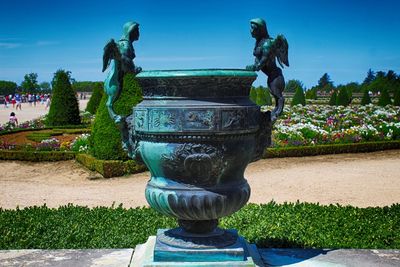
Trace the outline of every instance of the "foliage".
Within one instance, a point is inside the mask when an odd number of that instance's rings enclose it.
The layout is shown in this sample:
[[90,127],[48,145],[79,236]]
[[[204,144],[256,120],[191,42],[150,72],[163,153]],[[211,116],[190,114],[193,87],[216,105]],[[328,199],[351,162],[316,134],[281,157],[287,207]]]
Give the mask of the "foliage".
[[51,86],[49,82],[43,82],[39,84],[39,87],[42,93],[51,93]]
[[347,90],[345,87],[341,87],[339,90],[339,92],[336,99],[336,105],[339,106],[346,106],[350,104],[350,99],[348,95]]
[[41,131],[39,132],[33,132],[29,134],[26,135],[27,139],[36,142],[40,142],[43,140],[48,139],[52,136],[62,135],[64,133],[61,131],[44,131],[46,132]]
[[351,143],[335,144],[317,145],[299,146],[279,147],[267,148],[262,158],[272,158],[293,157],[297,157],[312,156],[329,154],[352,153],[361,153],[370,152],[393,149],[400,149],[400,143],[399,139],[394,141],[379,141],[373,142]]
[[99,173],[105,178],[116,177],[125,175],[130,174],[142,172],[147,170],[146,166],[138,163],[136,161],[132,160],[123,161],[119,160],[99,160],[90,155],[86,154],[76,154],[76,160],[87,168],[93,171],[97,171]]
[[400,90],[400,77],[399,77],[394,73],[395,72],[390,70],[386,73],[382,71],[378,71],[375,78],[372,82],[370,82],[366,88],[370,91],[375,92],[381,92],[385,90],[389,93],[393,95],[396,90]]
[[272,98],[268,88],[263,87],[259,86],[261,87],[256,88],[257,93],[256,104],[260,106],[271,105],[272,103]]
[[[127,159],[127,153],[122,149],[120,132],[116,125],[110,117],[107,108],[105,104],[108,96],[104,93],[101,101],[95,117],[96,117],[92,128],[92,134],[90,139],[91,153],[98,159],[117,160]],[[119,98],[114,104],[114,108],[117,114],[125,115],[130,115],[132,111],[132,108],[142,100],[142,96],[140,87],[133,74],[126,74],[124,78],[124,87]]]
[[94,84],[93,88],[93,92],[87,104],[86,111],[90,112],[92,114],[96,114],[97,109],[99,105],[103,95],[104,94],[103,83],[99,82],[98,82]]
[[380,93],[380,96],[378,101],[378,105],[380,106],[384,106],[389,105],[391,104],[391,100],[388,92],[386,88],[383,88]]
[[94,90],[98,85],[98,84],[102,84],[100,85],[103,86],[103,82],[84,81],[83,81],[76,81],[72,83],[72,88],[73,88],[75,92],[93,92]]
[[82,153],[88,152],[89,148],[89,140],[90,134],[86,133],[84,133],[74,139],[70,146],[71,150],[75,152]]
[[17,88],[17,84],[14,82],[10,81],[0,80],[0,95],[7,95],[14,94]]
[[324,73],[322,77],[319,79],[317,87],[318,89],[318,91],[325,92],[329,92],[334,88],[333,86],[333,82],[332,82],[328,73]]
[[400,106],[400,88],[398,89],[394,92],[394,94],[393,105],[396,106]]
[[367,73],[367,75],[363,82],[363,86],[364,84],[369,85],[375,78],[375,74],[370,68]]
[[365,89],[364,89],[362,98],[361,103],[361,105],[366,105],[371,104],[371,99],[369,95],[369,91]]
[[77,99],[75,93],[72,89],[70,81],[70,72],[62,70],[58,70],[55,74],[52,83],[53,92],[51,104],[49,112],[47,118],[47,125],[52,126],[73,125],[77,125],[81,123],[80,121],[78,100]]
[[300,80],[296,80],[292,79],[287,82],[284,91],[286,92],[290,92],[294,93],[296,92],[298,88],[300,88],[304,90],[304,86],[302,82]]
[[304,88],[298,87],[297,86],[296,91],[291,102],[291,106],[298,105],[300,104],[304,106],[306,105],[305,97],[303,89]]
[[306,99],[310,99],[315,100],[317,99],[317,88],[315,87],[312,88],[306,91],[305,95]]
[[27,93],[37,93],[39,88],[38,82],[37,80],[38,76],[37,73],[29,73],[24,76],[24,80],[21,84],[21,88],[22,87],[24,92]]
[[330,106],[334,106],[336,105],[337,97],[337,92],[336,90],[332,90],[334,91],[332,92],[330,97],[328,105],[329,104]]
[[[394,249],[400,247],[400,204],[394,204],[389,207],[361,208],[336,205],[322,206],[318,204],[302,203],[290,203],[278,204],[274,202],[264,204],[250,204],[228,217],[222,219],[220,225],[224,228],[234,228],[248,241],[260,247],[339,248],[355,248]],[[177,226],[175,219],[164,216],[149,208],[132,208],[126,209],[121,206],[108,208],[104,207],[88,208],[69,204],[55,209],[44,206],[40,207],[35,206],[22,209],[10,210],[0,209],[0,249],[73,249],[96,248],[119,248],[134,247],[138,244],[146,242],[148,236],[156,234],[157,229],[164,228],[172,228]]]

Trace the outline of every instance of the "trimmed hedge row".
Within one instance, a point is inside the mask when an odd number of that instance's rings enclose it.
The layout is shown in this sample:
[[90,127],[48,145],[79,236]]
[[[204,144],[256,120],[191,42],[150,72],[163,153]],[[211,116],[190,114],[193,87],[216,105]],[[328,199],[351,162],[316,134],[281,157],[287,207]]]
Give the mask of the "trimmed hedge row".
[[97,159],[90,155],[86,154],[76,154],[76,161],[77,161],[89,169],[93,171],[97,171],[99,173],[105,178],[115,177],[122,176],[126,174],[132,174],[145,171],[148,169],[144,165],[136,163],[134,160],[123,161],[119,160],[101,160]]
[[55,161],[70,160],[75,158],[75,152],[71,151],[25,151],[5,150],[0,150],[0,160],[13,160],[30,161],[34,162],[47,161]]
[[[336,248],[393,249],[400,247],[400,204],[395,204],[390,207],[360,208],[348,206],[344,207],[337,205],[322,206],[318,204],[300,203],[290,203],[278,204],[271,202],[262,205],[250,204],[234,214],[221,220],[220,226],[224,228],[234,228],[251,243],[255,243],[260,247]],[[140,243],[144,243],[150,235],[155,235],[157,229],[177,227],[174,219],[161,215],[149,208],[135,208],[125,209],[120,206],[116,208],[99,207],[91,208],[69,205],[53,209],[43,206],[12,210],[4,210],[0,208],[0,249],[73,249],[96,248],[131,248]]]
[[5,135],[22,132],[29,131],[34,131],[53,130],[61,130],[66,133],[71,133],[71,134],[79,132],[90,132],[91,130],[88,125],[80,124],[82,125],[76,125],[70,126],[72,125],[62,126],[49,127],[39,128],[18,128],[13,130],[7,131],[2,131],[0,132],[0,136]]
[[317,145],[313,146],[284,147],[278,148],[267,148],[263,154],[263,158],[269,158],[292,157],[312,156],[329,154],[352,153],[359,153],[370,152],[393,149],[400,149],[400,140],[395,140],[393,141],[386,141],[368,142],[360,143],[338,144]]

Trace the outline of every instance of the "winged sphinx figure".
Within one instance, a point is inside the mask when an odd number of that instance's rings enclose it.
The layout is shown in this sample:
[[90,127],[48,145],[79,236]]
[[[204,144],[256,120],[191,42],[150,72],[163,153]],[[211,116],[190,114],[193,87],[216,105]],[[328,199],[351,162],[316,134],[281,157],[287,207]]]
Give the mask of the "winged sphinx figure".
[[283,111],[284,103],[283,91],[285,87],[285,83],[281,68],[276,65],[276,60],[283,69],[285,64],[289,68],[288,53],[288,43],[286,39],[283,35],[279,35],[274,39],[269,36],[265,21],[259,18],[257,18],[250,21],[251,25],[251,36],[256,39],[255,47],[253,53],[255,57],[255,64],[246,67],[246,69],[257,71],[261,71],[268,76],[267,84],[272,95],[274,96],[276,105],[271,115],[271,120],[274,122]]
[[126,22],[123,27],[123,34],[118,43],[112,39],[104,46],[103,63],[103,67],[102,72],[111,67],[104,83],[104,89],[108,97],[106,104],[110,115],[115,123],[120,123],[123,118],[114,111],[113,105],[120,95],[123,87],[123,78],[126,73],[132,73],[136,74],[141,71],[141,67],[135,67],[133,60],[136,57],[132,43],[139,39],[139,24],[134,22]]
[[112,119],[119,127],[122,137],[122,148],[127,151],[129,156],[133,158],[134,156],[134,149],[129,144],[130,140],[129,135],[129,129],[128,122],[125,117],[117,114],[114,110],[113,105],[120,95],[123,87],[123,78],[126,73],[132,73],[136,74],[143,70],[139,67],[136,67],[133,62],[135,55],[134,49],[132,43],[139,39],[139,24],[135,22],[126,22],[123,27],[123,34],[120,40],[116,43],[113,38],[104,46],[103,63],[103,67],[102,72],[109,68],[109,72],[104,83],[104,89],[108,97],[106,104],[109,114]]

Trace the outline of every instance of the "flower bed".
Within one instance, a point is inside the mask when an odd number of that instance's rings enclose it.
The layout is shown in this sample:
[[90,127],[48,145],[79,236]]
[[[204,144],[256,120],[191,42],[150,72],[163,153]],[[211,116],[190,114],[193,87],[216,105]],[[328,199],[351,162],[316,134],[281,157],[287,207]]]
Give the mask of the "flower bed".
[[351,106],[347,107],[339,106],[313,105],[304,106],[299,105],[291,107],[285,107],[284,112],[282,116],[275,125],[273,133],[273,147],[301,146],[308,146],[324,144],[333,144],[354,143],[374,141],[387,141],[400,139],[400,108],[392,106],[381,107],[373,105],[361,106]]

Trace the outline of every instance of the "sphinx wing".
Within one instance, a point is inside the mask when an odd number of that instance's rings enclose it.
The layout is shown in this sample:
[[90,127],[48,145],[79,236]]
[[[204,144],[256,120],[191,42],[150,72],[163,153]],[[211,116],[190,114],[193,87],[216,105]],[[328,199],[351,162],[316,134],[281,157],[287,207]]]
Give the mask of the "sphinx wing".
[[114,40],[115,39],[111,39],[105,46],[104,48],[103,57],[103,67],[102,72],[104,72],[108,67],[112,59],[117,60],[121,59],[120,58],[120,53],[118,47],[118,46]]
[[286,39],[283,35],[282,36],[281,34],[276,37],[275,42],[276,47],[277,51],[276,56],[279,64],[283,67],[282,63],[288,67],[289,67],[288,54],[288,43]]

